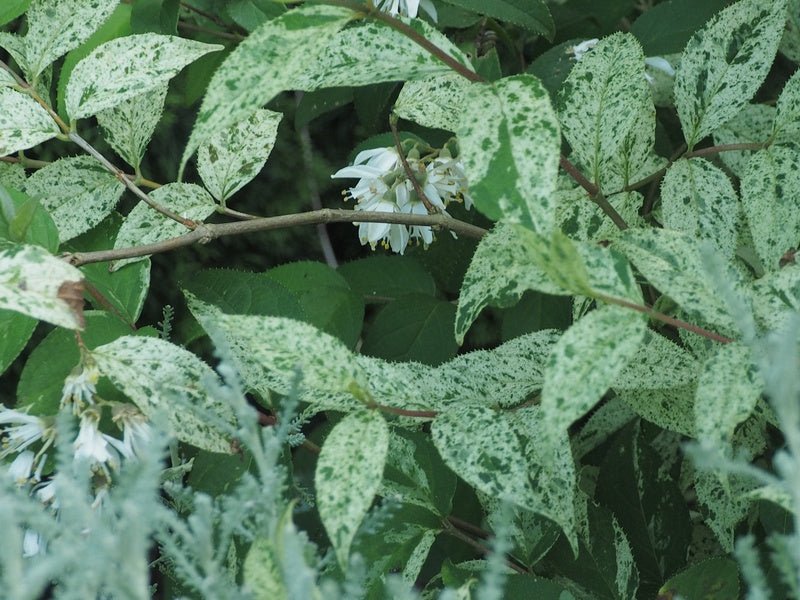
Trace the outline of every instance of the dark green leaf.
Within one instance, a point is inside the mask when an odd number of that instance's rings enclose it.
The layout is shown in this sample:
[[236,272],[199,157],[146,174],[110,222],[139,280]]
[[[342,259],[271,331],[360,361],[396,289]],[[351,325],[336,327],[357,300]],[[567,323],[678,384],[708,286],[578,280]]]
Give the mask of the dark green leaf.
[[[507,576],[502,596],[503,600],[575,600],[575,596],[559,583],[533,575],[523,575],[511,574]],[[464,586],[471,580],[478,580],[482,574],[475,566],[463,565],[455,566],[447,561],[442,569],[442,580],[448,587],[453,588]]]
[[0,6],[0,26],[5,24],[13,20],[18,17],[26,11],[32,0],[4,0],[2,6]]
[[348,282],[353,290],[368,300],[372,297],[378,297],[379,301],[389,299],[408,293],[417,293],[435,296],[436,287],[432,276],[413,258],[402,256],[376,255],[341,265],[337,270]]
[[494,0],[490,3],[479,0],[445,0],[447,3],[484,15],[519,26],[542,35],[551,41],[555,33],[555,25],[547,5],[543,0]]
[[344,87],[336,87],[332,88],[326,88],[306,93],[303,96],[297,107],[294,124],[296,129],[300,129],[321,115],[346,105],[353,101],[353,92],[352,88]]
[[527,291],[516,305],[504,311],[501,329],[501,338],[504,342],[527,333],[548,329],[566,330],[572,324],[572,317],[571,302],[565,297],[549,295],[534,291]]
[[362,353],[390,360],[419,362],[431,365],[438,365],[455,356],[458,347],[452,335],[456,310],[453,304],[429,296],[418,294],[408,294],[399,298],[381,310],[365,336]]
[[237,24],[251,32],[266,21],[277,17],[284,13],[286,9],[282,3],[271,0],[232,0],[227,7],[227,13]]
[[527,72],[537,76],[551,95],[555,97],[575,64],[574,56],[570,49],[583,40],[577,38],[562,43],[551,48],[541,54],[529,65]]
[[37,320],[15,311],[7,310],[0,310],[0,373],[4,372],[24,348],[32,334],[38,322]]
[[225,454],[199,450],[197,454],[193,459],[192,469],[188,478],[188,483],[194,490],[208,494],[214,497],[224,494],[231,493],[241,477],[249,470],[252,464],[252,457],[249,453],[241,454]]
[[689,599],[700,598],[704,600],[727,600],[740,597],[738,568],[734,560],[724,557],[716,557],[693,565],[664,584],[659,591],[658,600],[672,600],[678,596]]
[[146,33],[150,32],[171,35],[177,35],[177,25],[180,2],[176,0],[137,0],[133,5],[130,20],[131,29],[134,34]]
[[[368,132],[376,132],[385,130],[389,112],[399,92],[399,85],[395,82],[386,82],[355,88],[354,93],[354,103],[358,119]],[[391,141],[389,145],[394,145]]]
[[643,13],[633,24],[630,30],[639,40],[647,56],[671,54],[682,52],[693,33],[699,29],[715,14],[730,4],[731,0],[707,0],[700,2],[693,0],[668,0],[657,5]]

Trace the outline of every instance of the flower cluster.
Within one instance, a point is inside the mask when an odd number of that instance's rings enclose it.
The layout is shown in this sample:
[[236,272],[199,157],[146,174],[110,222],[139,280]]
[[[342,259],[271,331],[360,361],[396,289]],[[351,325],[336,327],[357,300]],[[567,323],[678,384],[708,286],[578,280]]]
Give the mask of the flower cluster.
[[[446,148],[421,157],[416,149],[409,151],[406,161],[416,181],[416,186],[408,177],[397,149],[390,147],[362,151],[356,156],[354,164],[336,172],[332,178],[358,178],[357,184],[344,194],[356,201],[355,211],[363,211],[423,215],[430,214],[426,202],[433,210],[446,214],[446,208],[452,202],[463,202],[467,209],[471,208],[472,200],[468,193],[467,180],[461,162],[453,158]],[[368,244],[374,249],[378,243],[402,255],[411,239],[428,246],[435,238],[431,226],[410,226],[399,224],[375,223],[356,223],[359,227],[359,237],[362,244]],[[422,193],[424,199],[417,194],[417,187]]]
[[[134,459],[151,439],[152,432],[145,416],[133,405],[104,401],[98,398],[96,386],[101,373],[90,359],[84,361],[65,380],[62,390],[61,409],[70,411],[80,419],[79,430],[71,445],[75,462],[88,462],[93,474],[94,508],[100,507],[112,481],[112,471],[118,469],[122,461]],[[55,482],[43,475],[47,461],[47,452],[56,440],[56,431],[51,418],[41,418],[22,411],[0,407],[0,461],[15,455],[6,472],[18,487],[28,489],[31,495],[58,515],[59,506]],[[28,530],[24,535],[22,552],[25,557],[35,556],[44,549],[44,541],[36,531]],[[110,407],[112,420],[122,432],[122,440],[104,433],[98,428],[105,407]]]
[[428,14],[434,22],[437,20],[437,11],[431,0],[376,0],[375,3],[376,8],[393,16],[403,15],[413,18],[417,17],[420,8]]

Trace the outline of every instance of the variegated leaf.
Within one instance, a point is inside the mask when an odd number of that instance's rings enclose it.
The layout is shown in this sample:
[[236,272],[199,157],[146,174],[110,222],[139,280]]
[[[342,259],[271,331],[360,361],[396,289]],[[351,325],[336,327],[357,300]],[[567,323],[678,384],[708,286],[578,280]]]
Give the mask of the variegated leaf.
[[263,167],[273,148],[282,114],[264,109],[259,109],[247,118],[227,129],[219,132],[212,137],[210,141],[199,148],[197,162],[199,173],[207,189],[218,201],[223,202],[256,176]]
[[555,223],[555,206],[552,197],[556,187],[560,146],[560,127],[546,90],[538,79],[529,75],[519,75],[500,80],[493,84],[474,84],[468,89],[457,132],[462,161],[470,178],[470,192],[477,208],[491,219],[520,223],[546,236],[553,230]]
[[768,273],[751,284],[749,292],[755,317],[762,326],[769,330],[776,330],[783,329],[791,315],[795,312],[800,311],[800,264],[790,264],[776,271]]
[[768,149],[757,152],[749,161],[741,182],[742,203],[757,254],[766,270],[773,271],[780,267],[782,256],[789,250],[796,249],[800,238],[800,150],[793,147],[772,146]]
[[665,175],[661,190],[663,223],[666,228],[682,231],[698,239],[710,242],[726,260],[732,260],[737,247],[737,224],[739,213],[739,201],[733,186],[725,173],[711,163],[701,158],[693,158],[686,160],[680,160],[672,165]]
[[[747,143],[763,144],[769,140],[773,130],[776,112],[775,107],[762,104],[747,104],[734,118],[718,128],[713,133],[714,144],[721,145]],[[718,155],[724,165],[730,169],[738,178],[742,177],[749,159],[756,150],[723,151]]]
[[777,102],[773,136],[775,140],[779,142],[796,143],[800,136],[800,71],[798,69],[785,85]]
[[26,179],[26,175],[24,167],[18,163],[12,163],[0,162],[0,185],[1,185],[18,189],[23,189]]
[[165,81],[153,90],[124,101],[113,108],[99,112],[97,116],[98,122],[106,133],[106,140],[117,153],[130,165],[138,170],[148,144],[161,117],[163,110],[168,88]]
[[319,513],[342,569],[346,568],[353,539],[372,502],[381,482],[388,449],[389,431],[385,419],[376,411],[358,411],[347,416],[334,426],[324,443],[317,464],[315,476],[316,497]]
[[102,221],[115,207],[125,189],[124,185],[93,158],[86,156],[61,158],[37,171],[27,179],[24,190],[29,195],[40,200],[43,206],[51,215],[58,229],[60,242],[67,241],[91,229]]
[[643,342],[634,356],[614,381],[612,386],[615,390],[664,389],[692,384],[697,378],[698,366],[695,357],[680,346],[654,331],[647,330],[644,335]]
[[[172,238],[187,232],[186,226],[158,212],[141,200],[128,215],[118,233],[114,247],[121,248],[149,244]],[[148,194],[151,200],[171,210],[184,218],[196,221],[202,221],[215,211],[216,205],[210,195],[202,187],[192,184],[175,183],[162,186]],[[113,263],[112,270],[116,270],[129,263],[144,259],[142,257],[117,260]]]
[[0,157],[30,148],[54,137],[60,133],[59,127],[46,111],[30,97],[7,87],[0,86]]
[[704,28],[695,33],[687,45],[676,75],[675,90],[676,106],[688,147],[692,149],[694,145],[736,115],[756,93],[772,65],[783,32],[786,13],[786,0],[778,0],[766,3],[761,0],[740,0],[712,18]]
[[31,80],[37,79],[44,69],[61,56],[83,43],[111,14],[120,0],[34,0],[27,12],[28,31],[25,37],[26,73]]
[[633,389],[616,391],[616,395],[640,416],[666,430],[676,432],[691,437],[695,437],[695,419],[693,410],[695,399],[695,385],[679,387],[667,389]]
[[788,0],[788,16],[786,26],[780,47],[780,51],[791,60],[800,65],[800,0]]
[[[231,407],[210,396],[203,386],[203,381],[217,379],[212,369],[196,356],[185,349],[158,338],[139,336],[124,336],[93,350],[92,355],[101,373],[107,377],[138,406],[145,415],[163,413],[167,415],[174,434],[179,440],[211,452],[232,453],[234,448],[225,427],[233,427],[234,417]],[[176,406],[176,397],[185,400]]]
[[[611,239],[619,229],[596,203],[592,202],[583,188],[577,187],[569,190],[559,190],[556,194],[556,217],[559,229],[571,239],[581,241],[591,241],[596,242]],[[630,227],[644,226],[645,222],[638,213],[644,202],[642,195],[637,192],[621,192],[607,198],[610,204]]]
[[177,37],[150,33],[115,38],[99,46],[77,64],[71,73],[66,89],[66,110],[72,120],[84,118],[115,107],[130,99],[159,88],[186,66],[198,58],[210,52],[221,50],[222,46],[203,43]]
[[394,105],[394,111],[399,117],[413,121],[426,127],[446,129],[455,132],[458,126],[465,95],[470,84],[463,76],[455,73],[447,73],[429,76],[423,79],[409,81],[405,83]]
[[81,283],[83,279],[81,272],[64,261],[53,256],[40,246],[8,246],[0,252],[0,309],[7,309],[69,329],[82,329],[84,325],[82,309],[83,305],[83,289]]

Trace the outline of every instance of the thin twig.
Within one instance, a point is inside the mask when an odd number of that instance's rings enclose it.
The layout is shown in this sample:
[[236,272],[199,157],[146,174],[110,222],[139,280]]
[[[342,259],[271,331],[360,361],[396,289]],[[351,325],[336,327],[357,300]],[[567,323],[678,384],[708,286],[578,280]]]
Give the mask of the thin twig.
[[383,412],[399,416],[418,418],[432,419],[440,414],[436,411],[429,411],[404,409],[377,404],[373,407]]
[[560,156],[560,164],[561,168],[586,191],[590,197],[594,197],[599,191],[597,187],[583,175],[580,171],[569,159],[562,155]]
[[[452,525],[449,521],[445,520],[444,522],[445,526],[444,532],[466,543],[484,555],[490,554],[491,550],[484,545],[464,533]],[[513,560],[508,557],[505,557],[505,561],[506,565],[515,571],[520,574],[527,575],[531,573],[528,570],[518,564]]]
[[135,247],[88,252],[69,253],[63,257],[75,266],[145,256],[174,250],[199,243],[204,244],[223,236],[236,235],[287,228],[296,226],[323,223],[344,222],[351,223],[372,222],[418,226],[437,226],[471,238],[481,239],[488,232],[484,229],[442,214],[432,215],[413,215],[401,213],[361,212],[339,209],[321,209],[323,210],[272,217],[260,218],[238,222],[217,224],[198,224],[194,230],[177,237],[154,243]]
[[207,28],[182,21],[178,21],[177,25],[180,29],[210,35],[224,39],[239,42],[247,38],[243,35]]
[[0,157],[0,161],[15,164],[19,164],[26,168],[35,169],[39,169],[51,164],[49,161],[45,161],[30,159],[26,157],[22,158],[6,156],[4,157]]
[[424,192],[409,164],[403,150],[397,127],[397,116],[392,114],[389,120],[390,126],[397,152],[407,178],[411,183],[414,190],[418,197],[422,202],[429,214],[435,214],[439,212],[433,205],[430,200]]

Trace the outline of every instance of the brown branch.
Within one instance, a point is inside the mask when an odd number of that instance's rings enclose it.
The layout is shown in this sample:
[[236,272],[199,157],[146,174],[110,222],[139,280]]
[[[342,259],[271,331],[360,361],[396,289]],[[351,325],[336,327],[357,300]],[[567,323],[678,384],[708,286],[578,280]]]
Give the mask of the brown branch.
[[387,406],[378,404],[374,404],[373,407],[385,413],[401,416],[416,418],[421,418],[432,419],[440,414],[436,411],[425,411],[405,409]]
[[590,198],[612,221],[621,230],[627,229],[628,225],[624,219],[605,197],[597,186],[586,178],[580,170],[565,156],[560,155],[560,167],[577,183],[586,191]]
[[180,236],[159,242],[135,247],[88,252],[67,253],[64,258],[75,266],[145,256],[174,250],[199,243],[204,244],[220,237],[280,229],[302,225],[345,222],[350,223],[375,222],[416,226],[438,226],[468,237],[480,239],[488,232],[484,229],[442,214],[432,215],[412,215],[397,213],[365,212],[337,209],[322,209],[322,210],[222,224],[200,224],[193,230]]
[[[477,550],[483,555],[487,555],[491,553],[491,550],[484,545],[464,533],[452,525],[448,520],[444,520],[445,525],[444,532],[462,541]],[[505,558],[505,562],[508,567],[520,574],[527,575],[531,574],[528,570],[516,563],[516,561],[510,559],[507,555]]]

